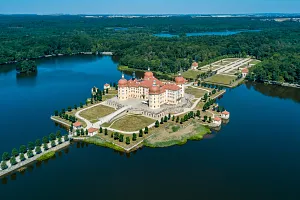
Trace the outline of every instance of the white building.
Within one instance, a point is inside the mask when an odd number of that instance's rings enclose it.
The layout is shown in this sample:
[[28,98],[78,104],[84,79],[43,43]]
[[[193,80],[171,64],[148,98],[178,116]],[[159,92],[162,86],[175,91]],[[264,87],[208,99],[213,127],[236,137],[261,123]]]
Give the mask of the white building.
[[221,115],[221,118],[225,119],[229,119],[230,115],[231,114],[227,111],[223,111]]
[[122,100],[135,99],[140,99],[148,101],[148,106],[152,109],[156,109],[160,108],[164,104],[175,105],[179,104],[184,96],[184,85],[186,81],[179,73],[179,76],[175,78],[175,83],[166,82],[162,82],[155,78],[152,72],[148,68],[148,71],[144,73],[144,78],[139,80],[134,78],[127,81],[122,74],[122,79],[119,80],[118,85],[118,99],[122,101]]
[[191,68],[191,70],[197,70],[198,68],[198,63],[197,62],[193,62]]
[[91,128],[88,129],[88,136],[93,136],[97,134],[99,129],[91,127]]
[[248,68],[244,68],[243,70],[242,68],[242,77],[245,78],[249,72]]
[[73,127],[76,129],[81,129],[82,128],[82,124],[81,123],[77,121],[78,122],[73,123]]
[[222,121],[221,118],[217,117],[215,117],[213,121],[214,124],[218,126],[221,126]]
[[104,90],[109,89],[110,89],[110,84],[106,83],[105,85],[104,83]]

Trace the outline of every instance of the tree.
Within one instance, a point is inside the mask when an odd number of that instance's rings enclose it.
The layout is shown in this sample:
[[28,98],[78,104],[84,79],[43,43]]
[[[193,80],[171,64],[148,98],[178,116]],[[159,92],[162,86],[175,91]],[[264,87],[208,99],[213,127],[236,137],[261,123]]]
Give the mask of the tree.
[[105,133],[103,134],[108,135],[108,131],[105,127],[104,132]]
[[42,140],[44,144],[45,144],[49,143],[49,139],[48,136],[44,136]]
[[88,134],[88,130],[86,128],[85,133],[86,137]]
[[28,145],[28,149],[33,150],[34,150],[35,146],[36,145],[32,142],[29,142]]
[[62,136],[61,135],[61,131],[59,129],[56,133],[56,138],[61,138]]
[[76,111],[77,109],[77,105],[75,103],[74,108]]
[[1,164],[1,169],[4,170],[8,168],[7,163],[6,165],[6,161],[3,161]]
[[60,115],[59,114],[58,110],[55,110],[54,115],[56,116]]
[[58,144],[61,144],[62,142],[62,138],[60,138],[62,137],[58,138]]
[[69,138],[67,133],[65,136],[64,134],[64,141],[69,141]]
[[70,132],[73,132],[74,126],[73,128],[73,123],[71,123],[70,128]]
[[126,144],[129,145],[130,143],[130,138],[128,137],[126,137]]
[[158,128],[159,127],[159,123],[158,119],[155,123],[155,127]]
[[85,133],[83,129],[81,129],[80,132],[81,136],[84,136]]
[[209,116],[208,122],[210,123],[212,120],[211,116],[210,118]]
[[119,138],[119,142],[123,142],[124,139],[124,135],[122,134],[120,134]]
[[118,140],[119,138],[119,134],[120,133],[116,132],[114,134],[114,140]]
[[2,160],[4,161],[8,161],[10,158],[10,156],[8,152],[4,152],[2,155]]
[[177,124],[179,121],[179,116],[177,116],[176,121]]
[[172,117],[172,121],[175,121],[175,116],[173,115]]
[[54,133],[51,133],[49,136],[50,140],[52,141],[56,139],[56,137]]
[[106,94],[108,94],[108,87],[106,90]]
[[16,158],[15,157],[11,157],[10,160],[11,165],[16,165],[17,163]]
[[34,155],[31,149],[30,148],[27,152],[27,157],[30,158],[34,156]]
[[164,122],[164,118],[161,118],[160,124],[163,124]]
[[200,117],[200,110],[197,110],[196,115],[198,117]]
[[149,130],[148,131],[148,127],[145,127],[144,132],[146,134],[148,134]]
[[169,112],[168,116],[168,120],[172,119],[171,118],[171,114]]
[[80,136],[80,130],[78,128],[76,131],[76,136]]
[[41,152],[41,147],[39,146],[38,145],[35,149],[36,154],[40,154],[42,151]]
[[182,117],[180,120],[180,124],[183,124],[184,120]]
[[10,154],[14,157],[18,156],[19,154],[18,150],[15,148],[12,150],[12,154]]
[[168,117],[166,115],[164,118],[164,122],[167,122],[168,121]]
[[26,159],[23,153],[21,153],[19,157],[20,159],[20,161],[24,161]]
[[204,116],[204,122],[207,121],[207,116]]
[[51,141],[51,147],[55,147],[56,145],[55,141],[53,141],[55,140]]
[[136,141],[137,137],[136,133],[133,133],[132,138],[133,141]]
[[35,142],[35,146],[37,146],[41,147],[41,143],[40,139],[37,139]]
[[139,131],[139,137],[143,137],[143,130],[141,128]]
[[44,142],[43,147],[45,151],[49,149],[48,146],[48,145],[49,144],[45,143]]
[[103,133],[103,131],[102,127],[100,127],[99,132],[99,133]]
[[71,112],[72,111],[72,107],[70,106],[68,106],[68,112]]
[[19,152],[22,153],[26,153],[27,151],[27,147],[25,145],[21,145],[19,149]]
[[83,104],[84,103],[80,102],[80,108],[83,108]]

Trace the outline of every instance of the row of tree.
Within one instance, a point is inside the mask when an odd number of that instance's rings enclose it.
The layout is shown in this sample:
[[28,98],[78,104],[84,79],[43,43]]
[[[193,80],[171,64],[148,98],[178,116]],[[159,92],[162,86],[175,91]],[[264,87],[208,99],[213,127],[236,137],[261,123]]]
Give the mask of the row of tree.
[[64,141],[61,140],[68,141],[69,139],[68,135],[66,135],[62,136],[60,131],[57,131],[56,134],[52,133],[48,136],[43,136],[42,140],[38,139],[34,142],[28,142],[27,146],[25,145],[21,145],[18,150],[17,148],[13,148],[13,149],[10,155],[9,152],[4,152],[2,155],[2,161],[0,166],[2,170],[6,169],[8,168],[7,163],[7,161],[9,161],[11,165],[15,165],[18,163],[16,158],[19,157],[20,162],[32,157],[36,154],[40,154],[43,150],[45,151],[49,149],[49,145],[50,143],[51,147],[55,147],[57,145],[56,143],[56,139],[58,144],[60,144]]

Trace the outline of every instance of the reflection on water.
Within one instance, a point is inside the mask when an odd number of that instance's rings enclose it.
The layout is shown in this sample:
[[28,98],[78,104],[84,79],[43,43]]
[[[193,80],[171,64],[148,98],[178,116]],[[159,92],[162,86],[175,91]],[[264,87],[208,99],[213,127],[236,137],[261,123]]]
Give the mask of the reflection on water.
[[300,101],[300,89],[290,87],[286,87],[273,85],[269,85],[261,83],[250,82],[246,82],[245,84],[248,89],[254,88],[257,91],[267,96],[276,97],[280,98],[281,99],[291,99],[294,101],[299,103]]

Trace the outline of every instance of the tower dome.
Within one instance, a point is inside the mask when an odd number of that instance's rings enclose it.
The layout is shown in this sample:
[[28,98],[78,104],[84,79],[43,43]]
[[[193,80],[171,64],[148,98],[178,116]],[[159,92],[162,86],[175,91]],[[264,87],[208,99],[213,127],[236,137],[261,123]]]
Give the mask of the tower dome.
[[178,75],[175,79],[176,84],[184,84],[185,83],[185,79],[181,76],[181,73],[179,73],[179,77]]
[[151,72],[149,67],[148,66],[148,71],[144,73],[144,78],[147,79],[145,78],[149,78],[153,77],[153,73]]
[[154,79],[153,84],[149,89],[149,94],[159,94],[160,90],[160,87],[156,85],[156,79],[155,81]]
[[127,86],[127,81],[124,77],[124,75],[122,72],[122,78],[118,81],[118,85],[119,87],[123,87]]

